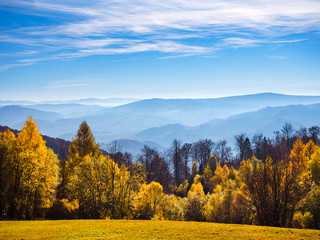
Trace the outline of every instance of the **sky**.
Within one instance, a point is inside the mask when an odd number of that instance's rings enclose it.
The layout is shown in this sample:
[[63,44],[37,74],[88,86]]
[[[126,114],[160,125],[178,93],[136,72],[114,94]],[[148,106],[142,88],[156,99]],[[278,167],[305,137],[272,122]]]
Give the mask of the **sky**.
[[0,0],[0,100],[29,100],[33,101],[120,97],[127,98],[210,98],[266,92],[270,92],[299,95],[320,95],[320,0],[314,0],[177,0],[93,0],[89,1],[75,0]]

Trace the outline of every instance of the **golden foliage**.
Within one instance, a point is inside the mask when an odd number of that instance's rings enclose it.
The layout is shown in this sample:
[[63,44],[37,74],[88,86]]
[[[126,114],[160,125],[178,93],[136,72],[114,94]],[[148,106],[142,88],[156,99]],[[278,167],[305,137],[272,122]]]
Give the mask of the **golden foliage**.
[[45,213],[44,210],[50,207],[54,198],[54,193],[57,185],[58,175],[58,162],[57,157],[52,150],[47,148],[36,124],[31,118],[26,120],[23,128],[17,138],[9,131],[2,134],[1,139],[9,145],[7,155],[3,159],[3,177],[6,179],[2,187],[6,194],[6,199],[7,215],[13,218],[31,219],[37,217],[43,217]]

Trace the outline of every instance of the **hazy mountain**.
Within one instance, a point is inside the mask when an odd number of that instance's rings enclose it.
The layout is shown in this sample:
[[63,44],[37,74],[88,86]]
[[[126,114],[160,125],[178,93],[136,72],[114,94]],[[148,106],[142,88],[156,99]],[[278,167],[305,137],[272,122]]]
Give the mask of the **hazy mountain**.
[[93,98],[86,98],[88,99],[84,99],[65,101],[68,103],[73,103],[89,105],[96,105],[112,107],[126,104],[137,101],[140,99],[130,98],[107,98],[103,99]]
[[72,103],[65,103],[63,104],[43,104],[29,105],[26,107],[30,108],[45,111],[50,111],[59,113],[63,118],[74,118],[92,115],[94,115],[101,111],[101,110],[107,108],[102,106],[96,105],[87,105]]
[[132,114],[139,114],[137,113],[152,115],[171,119],[173,123],[177,123],[189,126],[196,126],[205,122],[209,119],[219,119],[246,112],[254,111],[269,106],[284,106],[294,104],[307,104],[320,103],[320,96],[295,96],[270,93],[262,93],[260,94],[247,95],[230,97],[206,99],[155,99],[143,100],[110,109],[102,110],[106,113],[114,113],[114,112],[126,114],[128,116]]
[[62,117],[58,113],[52,112],[42,111],[29,108],[12,105],[9,106],[5,106],[0,108],[0,124],[3,125],[7,125],[10,127],[12,127],[20,123],[25,121],[28,117],[32,116],[34,120],[37,120],[41,119],[47,121],[53,121]]
[[0,100],[0,105],[4,106],[9,105],[24,105],[33,104],[35,103],[31,101],[15,100],[17,101],[11,100]]
[[47,101],[41,101],[37,102],[33,101],[15,100],[0,100],[0,105],[23,105],[54,104],[71,104],[94,105],[107,106],[112,107],[126,104],[137,101],[140,99],[130,98],[106,98],[102,99],[98,98],[87,98],[85,99],[67,100]]
[[[156,138],[158,143],[166,145],[169,139],[176,137],[186,139],[197,139],[203,136],[208,136],[217,135],[217,132],[222,131],[221,136],[224,136],[230,130],[233,134],[238,123],[234,122],[235,126],[229,126],[226,128],[216,129],[213,127],[223,123],[227,120],[216,120],[219,119],[224,119],[234,115],[255,111],[268,106],[281,106],[293,104],[307,104],[320,102],[320,96],[296,96],[268,93],[211,99],[155,99],[143,100],[115,107],[109,107],[107,108],[95,105],[71,104],[37,104],[31,106],[40,110],[27,109],[26,106],[15,110],[14,107],[0,108],[0,124],[6,124],[10,127],[17,128],[21,128],[27,116],[33,116],[43,133],[55,137],[62,137],[66,139],[71,139],[75,134],[81,122],[86,120],[100,143],[107,143],[116,139],[131,139],[136,138],[143,141]],[[78,100],[88,103],[93,103],[96,99]],[[209,119],[216,119],[214,122],[207,123]],[[239,131],[245,128],[240,126]],[[24,109],[24,115],[20,112]],[[216,130],[211,132],[211,128]],[[49,111],[55,111],[55,114]],[[169,126],[161,127],[169,124]]]
[[320,124],[320,104],[314,104],[312,105],[292,105],[281,107],[267,107],[257,111],[240,114],[225,119],[213,120],[195,127],[188,127],[181,125],[169,125],[145,130],[133,136],[135,138],[141,141],[153,141],[165,146],[169,146],[171,142],[174,138],[180,139],[184,142],[191,142],[196,141],[202,138],[209,138],[215,140],[225,139],[233,142],[234,135],[242,133],[246,133],[250,136],[252,136],[256,133],[261,133],[269,137],[273,137],[273,132],[281,129],[285,122],[291,123],[297,130],[300,126],[308,127]]

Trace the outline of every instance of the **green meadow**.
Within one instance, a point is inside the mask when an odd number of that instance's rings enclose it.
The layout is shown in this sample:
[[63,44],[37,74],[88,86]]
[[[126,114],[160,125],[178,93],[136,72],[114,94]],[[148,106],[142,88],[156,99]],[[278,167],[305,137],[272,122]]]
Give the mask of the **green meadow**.
[[0,239],[93,239],[191,239],[199,239],[203,240],[210,239],[257,239],[261,240],[266,239],[292,239],[296,240],[305,239],[320,239],[320,230],[295,229],[268,227],[258,226],[242,225],[224,224],[200,222],[159,221],[145,220],[147,221],[129,220],[59,220],[55,221],[0,221]]

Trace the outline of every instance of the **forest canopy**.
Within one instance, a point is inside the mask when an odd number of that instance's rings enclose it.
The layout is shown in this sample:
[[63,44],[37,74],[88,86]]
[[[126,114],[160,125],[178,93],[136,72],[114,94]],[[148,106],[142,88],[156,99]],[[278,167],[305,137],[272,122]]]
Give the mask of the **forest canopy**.
[[215,143],[208,139],[202,139],[193,143],[183,143],[176,139],[164,154],[146,145],[135,160],[129,153],[122,153],[116,142],[107,153],[101,151],[87,123],[82,122],[69,148],[68,155],[63,155],[60,159],[45,143],[35,122],[29,118],[20,132],[16,136],[10,129],[0,133],[0,219],[72,219],[76,218],[97,219],[154,219],[219,222],[223,223],[256,224],[271,226],[309,228],[320,228],[320,145],[319,137],[320,129],[317,125],[307,129],[302,128],[295,132],[290,124],[286,123],[280,131],[276,131],[273,139],[267,138],[261,134],[257,134],[251,139],[244,134],[235,135],[236,155],[224,139]]

